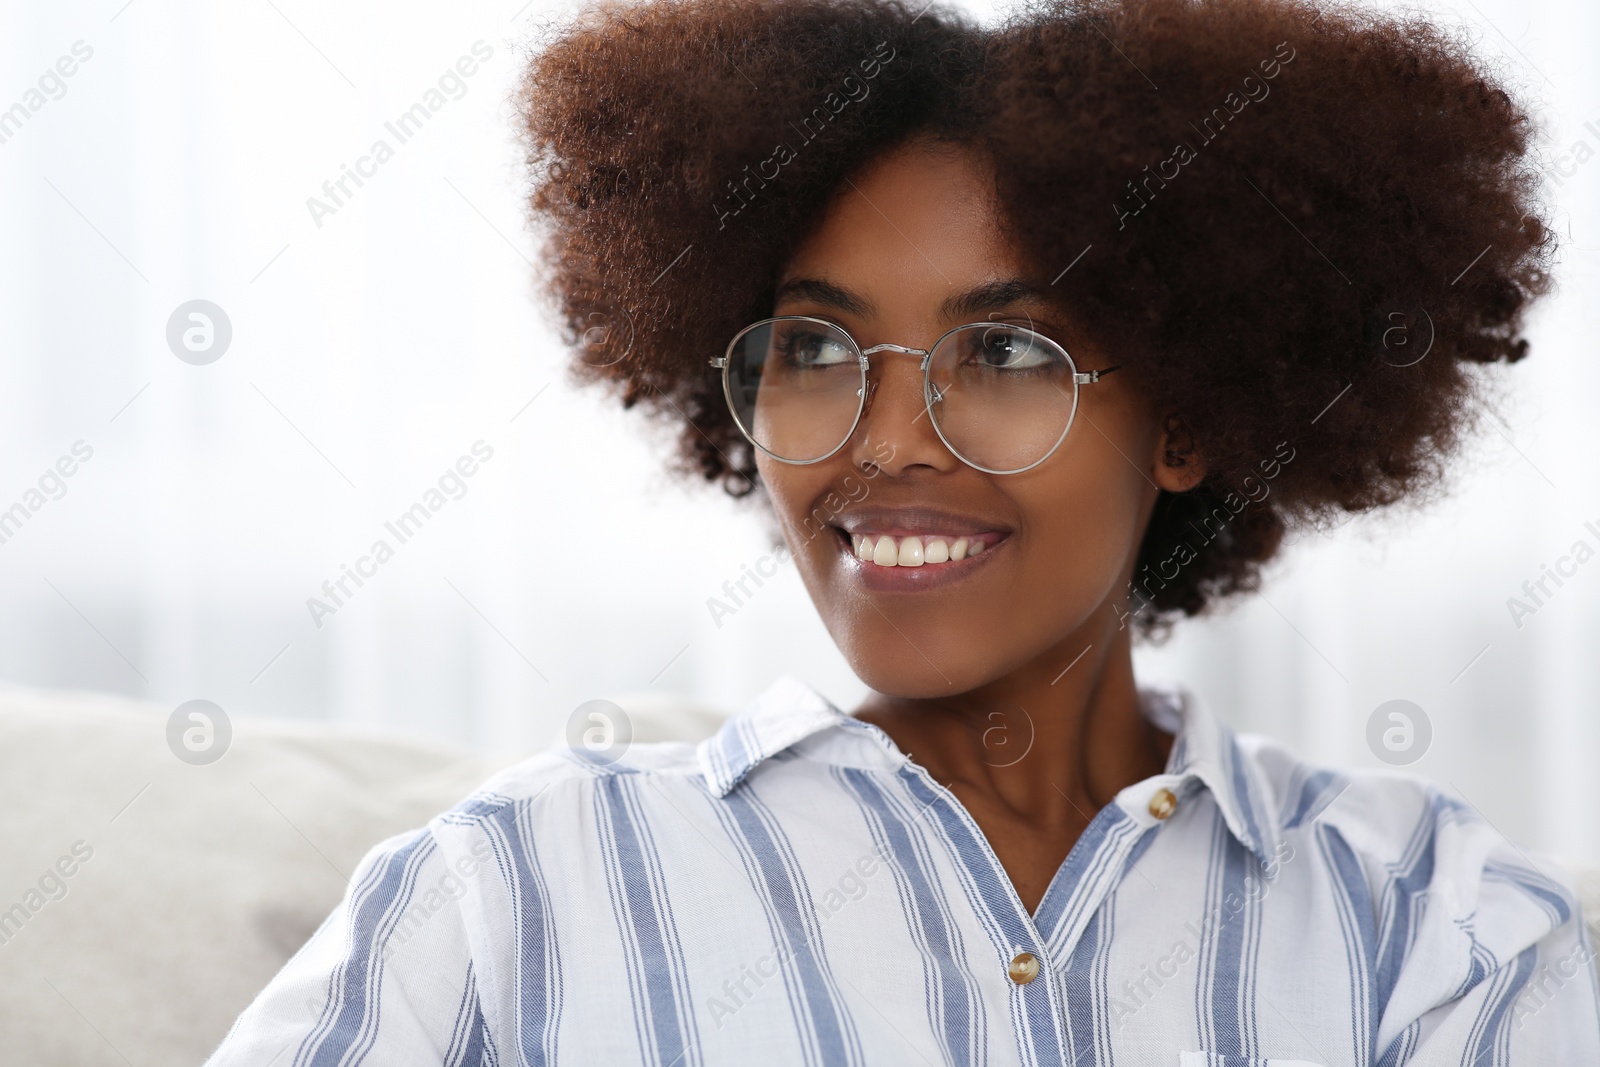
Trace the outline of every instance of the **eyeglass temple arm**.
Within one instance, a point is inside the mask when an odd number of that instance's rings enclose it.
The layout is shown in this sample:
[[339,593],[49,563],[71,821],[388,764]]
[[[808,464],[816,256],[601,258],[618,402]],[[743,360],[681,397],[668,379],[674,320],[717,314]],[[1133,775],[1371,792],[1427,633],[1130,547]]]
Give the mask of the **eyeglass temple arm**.
[[1124,365],[1118,364],[1110,367],[1092,371],[1075,373],[1074,378],[1078,384],[1090,384],[1096,382],[1103,376],[1120,369]]

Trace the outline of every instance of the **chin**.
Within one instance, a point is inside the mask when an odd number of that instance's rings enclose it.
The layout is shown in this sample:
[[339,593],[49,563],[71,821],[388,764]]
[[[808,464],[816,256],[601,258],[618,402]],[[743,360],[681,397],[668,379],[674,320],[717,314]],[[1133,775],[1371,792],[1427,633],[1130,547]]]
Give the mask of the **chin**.
[[970,691],[1005,674],[1005,665],[998,663],[987,665],[974,661],[969,653],[954,657],[929,647],[923,647],[926,659],[890,629],[886,637],[853,644],[841,643],[841,650],[856,676],[873,691],[887,696],[906,699],[921,699],[947,697]]
[[906,664],[874,665],[882,668],[877,670],[856,668],[855,673],[873,692],[900,699],[934,699],[954,696],[977,687],[960,684],[954,677],[942,678],[924,663],[920,671]]
[[[1054,674],[1082,653],[1084,643],[1099,643],[1099,638],[1083,636],[1082,629],[1092,616],[1090,611],[1075,613],[1053,626],[1046,624],[1022,628],[986,625],[970,611],[965,620],[937,623],[924,617],[914,625],[901,618],[897,628],[868,607],[864,617],[848,611],[836,624],[825,615],[824,621],[854,674],[873,691],[886,696],[909,699],[950,697],[970,692],[1009,677],[1039,661]],[[1034,643],[1027,638],[1032,632],[1061,633],[1062,641]]]

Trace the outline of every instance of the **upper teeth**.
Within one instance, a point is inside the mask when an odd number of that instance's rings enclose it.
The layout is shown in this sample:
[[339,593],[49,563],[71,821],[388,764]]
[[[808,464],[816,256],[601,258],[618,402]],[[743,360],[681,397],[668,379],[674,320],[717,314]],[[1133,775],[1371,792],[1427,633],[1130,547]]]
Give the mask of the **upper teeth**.
[[859,559],[881,566],[918,567],[925,563],[938,564],[980,554],[985,549],[985,542],[981,538],[953,537],[943,535],[894,537],[889,535],[852,534],[853,552]]

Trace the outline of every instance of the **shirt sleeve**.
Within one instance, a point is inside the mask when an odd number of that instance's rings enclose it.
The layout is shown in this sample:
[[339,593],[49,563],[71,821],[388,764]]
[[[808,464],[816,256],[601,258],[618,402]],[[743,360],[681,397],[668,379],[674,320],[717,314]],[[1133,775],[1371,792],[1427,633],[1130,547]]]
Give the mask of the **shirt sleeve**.
[[1400,1027],[1394,1039],[1379,1046],[1376,1064],[1405,1064],[1409,1067],[1516,1067],[1552,1064],[1600,1064],[1600,977],[1596,971],[1594,917],[1582,914],[1572,873],[1550,857],[1533,855],[1506,840],[1474,812],[1435,795],[1434,875],[1415,907],[1417,938],[1399,971],[1389,1008],[1404,1015],[1384,1023]]
[[1465,996],[1425,1013],[1406,1036],[1415,1038],[1413,1055],[1386,1061],[1426,1067],[1467,1064],[1479,1067],[1561,1064],[1600,1063],[1600,1026],[1592,933],[1574,919],[1483,977]]
[[238,1018],[204,1067],[295,1067],[324,1063],[478,1067],[496,1062],[483,1014],[459,904],[482,859],[466,854],[448,859],[431,828],[400,834],[377,844],[363,857],[340,904]]

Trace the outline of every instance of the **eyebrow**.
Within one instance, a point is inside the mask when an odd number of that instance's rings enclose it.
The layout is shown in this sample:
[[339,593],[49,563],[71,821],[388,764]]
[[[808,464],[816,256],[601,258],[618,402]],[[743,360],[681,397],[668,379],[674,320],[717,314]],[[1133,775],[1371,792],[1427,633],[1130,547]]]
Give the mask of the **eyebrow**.
[[[1045,294],[1036,286],[1020,278],[986,282],[965,292],[947,298],[940,306],[940,315],[947,320],[974,317],[980,313],[1031,298],[1045,300]],[[774,305],[788,299],[803,299],[863,317],[870,317],[878,311],[873,303],[847,289],[824,280],[811,278],[796,278],[783,283],[775,292]]]

